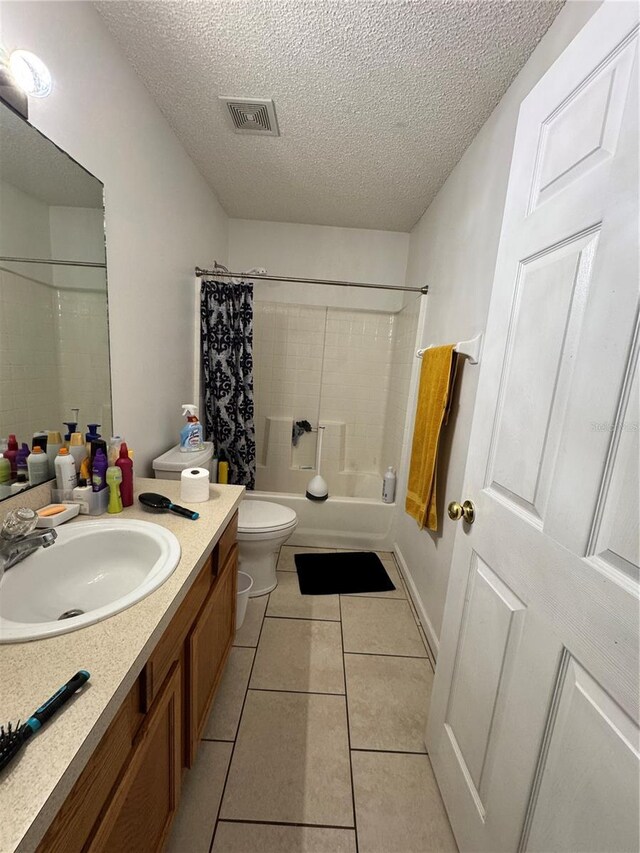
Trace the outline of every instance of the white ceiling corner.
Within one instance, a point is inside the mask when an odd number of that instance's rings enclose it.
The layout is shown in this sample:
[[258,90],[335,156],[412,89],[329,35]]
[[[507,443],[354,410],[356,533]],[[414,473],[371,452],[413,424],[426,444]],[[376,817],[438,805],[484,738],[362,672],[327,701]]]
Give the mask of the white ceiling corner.
[[[96,7],[230,217],[407,231],[416,223],[559,11],[564,0],[477,0],[468,3],[455,0],[244,0],[182,0],[98,2]],[[218,95],[274,99],[281,137],[239,136],[229,128]]]

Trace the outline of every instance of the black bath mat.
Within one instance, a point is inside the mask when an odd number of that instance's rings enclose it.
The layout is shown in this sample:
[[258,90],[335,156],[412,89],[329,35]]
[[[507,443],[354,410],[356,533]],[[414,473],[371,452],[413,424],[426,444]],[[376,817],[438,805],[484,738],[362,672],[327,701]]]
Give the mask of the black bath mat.
[[380,559],[374,552],[336,552],[295,554],[295,561],[301,594],[310,595],[346,594],[390,591],[396,590]]

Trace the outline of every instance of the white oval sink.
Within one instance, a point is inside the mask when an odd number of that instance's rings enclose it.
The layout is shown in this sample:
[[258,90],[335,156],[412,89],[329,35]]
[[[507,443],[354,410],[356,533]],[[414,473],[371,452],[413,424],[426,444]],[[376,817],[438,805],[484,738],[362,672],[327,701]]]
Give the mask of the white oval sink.
[[[85,521],[58,528],[56,542],[50,547],[40,549],[5,572],[0,583],[0,643],[19,642],[48,637],[73,631],[105,619],[135,604],[155,590],[172,574],[180,559],[180,545],[174,534],[159,525],[147,521],[109,519],[98,521]],[[82,613],[60,619],[63,615],[77,610]]]

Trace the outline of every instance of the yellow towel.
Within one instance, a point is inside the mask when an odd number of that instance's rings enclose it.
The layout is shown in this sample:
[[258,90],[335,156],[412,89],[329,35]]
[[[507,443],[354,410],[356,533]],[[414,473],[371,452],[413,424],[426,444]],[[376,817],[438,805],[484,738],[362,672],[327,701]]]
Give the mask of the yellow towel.
[[433,531],[437,530],[436,489],[437,457],[441,429],[447,418],[456,371],[457,355],[454,351],[454,344],[426,349],[423,355],[417,405],[405,508],[408,514],[415,518],[421,529],[425,527]]

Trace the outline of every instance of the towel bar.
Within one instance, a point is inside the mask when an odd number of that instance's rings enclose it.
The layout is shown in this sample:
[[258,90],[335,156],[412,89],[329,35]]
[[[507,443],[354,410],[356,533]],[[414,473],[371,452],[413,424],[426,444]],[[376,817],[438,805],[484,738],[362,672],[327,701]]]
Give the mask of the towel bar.
[[[454,351],[460,355],[469,359],[469,363],[476,364],[479,362],[483,333],[480,333],[472,339],[458,342],[454,347]],[[431,347],[417,349],[416,356],[421,359],[425,351]]]

